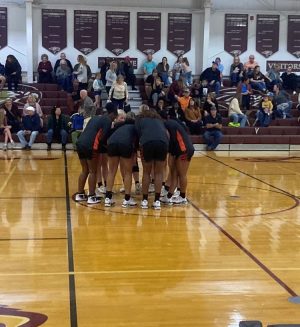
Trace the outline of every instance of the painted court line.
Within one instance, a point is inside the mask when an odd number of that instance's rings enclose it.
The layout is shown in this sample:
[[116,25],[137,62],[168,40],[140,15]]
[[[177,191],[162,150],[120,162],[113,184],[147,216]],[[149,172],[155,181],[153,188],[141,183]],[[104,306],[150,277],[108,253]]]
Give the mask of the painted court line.
[[16,166],[14,166],[11,170],[9,174],[8,174],[6,178],[3,182],[2,186],[0,188],[0,194],[1,194],[8,184],[8,183],[10,179],[14,173],[16,169]]

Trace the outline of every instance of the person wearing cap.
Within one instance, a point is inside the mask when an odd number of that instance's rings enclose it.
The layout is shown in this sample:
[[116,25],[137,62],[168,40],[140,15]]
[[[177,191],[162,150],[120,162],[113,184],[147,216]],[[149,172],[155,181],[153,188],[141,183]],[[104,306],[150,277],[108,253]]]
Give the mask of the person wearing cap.
[[220,114],[217,111],[216,107],[213,105],[210,110],[209,114],[204,118],[204,124],[206,128],[206,130],[203,135],[204,142],[206,143],[207,147],[207,151],[215,150],[219,144],[223,136],[222,131],[221,133],[222,123],[222,118]]
[[[23,129],[20,130],[17,134],[17,135],[22,146],[22,149],[29,150],[31,149],[33,143],[34,143],[37,136],[41,127],[39,115],[35,112],[35,108],[31,106],[28,106],[26,110],[26,115],[22,117],[22,123]],[[29,142],[27,142],[26,137],[28,134],[30,137]]]
[[191,98],[190,94],[190,90],[187,88],[186,87],[183,91],[183,95],[181,96],[179,96],[175,95],[175,100],[176,98],[178,102],[183,112],[184,112],[189,105],[190,100]]
[[212,67],[209,67],[202,72],[200,76],[200,81],[206,83],[207,83],[208,86],[210,91],[214,91],[217,95],[220,93],[221,83],[221,74],[217,67],[217,64],[214,60],[212,63]]
[[131,58],[128,56],[127,55],[124,59],[124,61],[121,66],[121,74],[125,77],[125,81],[127,84],[132,86],[132,90],[137,90],[136,86],[135,88],[136,81],[136,77],[134,73],[134,69],[132,64],[131,62]]
[[[75,196],[75,201],[80,202],[85,201],[89,204],[96,204],[100,202],[100,198],[96,196],[95,192],[96,188],[97,176],[98,160],[99,154],[104,143],[105,143],[111,129],[112,123],[117,116],[118,115],[117,110],[111,102],[106,105],[107,114],[100,116],[93,116],[89,121],[86,127],[78,138],[76,145],[78,156],[80,160],[82,170],[78,180],[78,191]],[[89,194],[86,196],[84,189],[87,178],[88,180],[88,184]]]
[[251,74],[256,66],[260,66],[259,65],[255,60],[255,59],[254,55],[249,55],[249,59],[248,61],[244,63],[244,71],[248,77]]

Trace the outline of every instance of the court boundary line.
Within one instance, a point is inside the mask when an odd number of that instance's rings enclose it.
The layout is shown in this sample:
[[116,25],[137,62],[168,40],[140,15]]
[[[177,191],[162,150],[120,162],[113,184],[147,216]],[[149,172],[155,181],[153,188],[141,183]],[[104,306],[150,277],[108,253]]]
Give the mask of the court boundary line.
[[71,327],[78,327],[77,314],[76,292],[75,279],[74,266],[73,245],[72,222],[71,217],[70,198],[69,187],[68,168],[68,164],[66,152],[64,152],[64,165],[65,183],[65,187],[66,197],[65,195],[66,203],[66,211],[67,233],[67,237],[68,257],[69,279],[69,289],[70,311],[70,323]]
[[56,240],[54,241],[59,240],[65,240],[69,239],[66,237],[56,238],[58,237],[54,238],[56,237],[52,238],[18,238],[2,239],[0,237],[0,242],[7,241],[44,241],[51,240],[49,241]]

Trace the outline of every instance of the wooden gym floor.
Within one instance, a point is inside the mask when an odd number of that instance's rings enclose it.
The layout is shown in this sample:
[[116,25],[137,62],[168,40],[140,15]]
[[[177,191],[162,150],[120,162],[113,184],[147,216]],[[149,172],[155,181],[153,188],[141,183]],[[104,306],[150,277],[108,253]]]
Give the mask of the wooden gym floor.
[[76,190],[77,178],[80,168],[76,154],[69,151],[65,156],[59,151],[0,152],[0,208],[0,326],[97,327],[134,326],[138,327],[167,326],[198,326],[213,327],[238,326],[239,320],[261,320],[265,325],[273,323],[300,323],[300,305],[289,302],[289,298],[298,296],[300,292],[300,152],[234,152],[200,153],[193,159],[189,175],[188,207],[164,207],[161,211],[134,209],[122,209],[120,205],[121,195],[116,195],[117,206],[107,209],[101,204],[91,207],[75,203],[71,196]]

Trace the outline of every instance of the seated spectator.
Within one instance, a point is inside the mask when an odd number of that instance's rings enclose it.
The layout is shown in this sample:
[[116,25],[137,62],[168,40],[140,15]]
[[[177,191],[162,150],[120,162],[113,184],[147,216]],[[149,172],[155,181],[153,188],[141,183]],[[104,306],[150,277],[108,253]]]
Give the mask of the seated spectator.
[[[27,111],[26,115],[22,117],[22,128],[17,134],[17,135],[22,146],[22,149],[29,150],[30,150],[38,134],[41,127],[40,122],[40,118],[38,114],[36,113],[34,108],[29,106],[28,108],[27,106]],[[28,143],[25,136],[29,136],[29,141]]]
[[5,73],[5,69],[4,65],[0,63],[0,90],[1,92],[4,87],[6,82]]
[[250,110],[251,99],[252,89],[251,84],[250,86],[250,81],[248,77],[242,77],[241,82],[238,86],[237,91],[237,95],[238,93],[241,97],[241,101],[242,109],[245,110]]
[[178,102],[182,111],[184,112],[187,108],[189,105],[191,97],[190,94],[190,90],[187,88],[186,87],[183,91],[183,96],[179,96],[175,95],[175,100],[176,98]]
[[237,55],[236,57],[234,57],[232,65],[231,63],[230,71],[230,75],[231,85],[233,86],[237,86],[241,80],[243,76],[244,67],[242,63],[241,64],[240,59]]
[[165,111],[166,107],[165,106],[165,102],[163,98],[160,98],[157,103],[156,107],[155,108],[156,112],[159,113],[162,111]]
[[221,131],[222,125],[222,118],[220,114],[217,111],[215,106],[212,106],[212,107],[209,114],[205,117],[204,118],[204,124],[206,128],[206,130],[203,135],[204,141],[206,143],[207,147],[207,151],[210,151],[216,149],[219,144],[221,140],[223,135]]
[[175,96],[181,97],[183,93],[184,87],[184,83],[182,78],[181,77],[177,80],[174,80],[170,86],[169,88],[168,95],[168,100],[172,103],[177,102],[177,98],[176,100]]
[[17,133],[20,129],[21,118],[23,113],[23,111],[18,109],[18,107],[16,103],[13,103],[12,99],[11,98],[7,98],[4,103],[2,107],[6,112],[7,125],[11,126],[11,132],[13,133]]
[[250,55],[249,58],[249,60],[245,63],[244,64],[244,72],[246,76],[248,76],[252,75],[253,72],[256,66],[259,66],[257,62],[256,63],[254,55]]
[[69,93],[72,93],[73,89],[72,80],[72,70],[67,63],[67,61],[63,59],[60,62],[60,64],[56,70],[56,79],[59,86],[65,91]]
[[217,64],[217,68],[220,72],[221,87],[222,85],[223,87],[223,78],[224,66],[221,62],[220,56],[219,58],[218,56],[215,60],[216,64]]
[[291,65],[289,65],[286,72],[282,73],[281,77],[283,84],[283,86],[282,84],[284,90],[291,91],[295,94],[297,93],[297,76],[296,74],[292,72],[293,66]]
[[219,109],[218,104],[218,102],[216,98],[216,94],[213,92],[209,92],[207,96],[205,101],[203,105],[204,115],[205,116],[207,116],[209,113],[212,107],[215,107],[218,113]]
[[173,76],[175,81],[179,80],[179,79],[182,75],[182,69],[183,55],[179,55],[176,62],[175,63],[173,67]]
[[161,62],[157,65],[156,69],[157,69],[158,74],[165,86],[168,86],[169,84],[169,78],[168,80],[169,74],[169,65],[167,59],[167,57],[163,57]]
[[194,100],[199,104],[200,104],[201,100],[203,97],[203,86],[201,82],[199,81],[195,81],[192,86],[191,89],[191,95]]
[[147,77],[145,81],[145,92],[148,99],[150,100],[152,91],[154,87],[155,80],[158,76],[158,73],[156,69],[153,69],[152,74]]
[[279,117],[284,119],[286,118],[290,118],[292,117],[291,112],[292,106],[292,102],[290,98],[290,95],[286,91],[282,89],[282,87],[278,85],[274,85],[274,95],[273,99],[276,105],[276,111]]
[[83,55],[78,55],[77,60],[78,63],[74,66],[73,74],[75,79],[77,79],[78,83],[77,94],[78,92],[78,100],[80,91],[84,89],[86,90],[88,87],[88,82],[90,79],[92,75],[90,67],[87,63],[87,62]]
[[21,80],[21,67],[17,59],[12,55],[8,55],[6,61],[5,68],[5,72],[6,78],[8,85],[8,90],[10,91],[12,90],[12,86],[14,83],[14,90],[17,90],[18,88],[19,81]]
[[127,84],[132,86],[132,90],[137,90],[136,86],[135,88],[136,82],[136,77],[134,73],[134,69],[132,63],[131,64],[131,59],[128,55],[124,58],[124,62],[122,63],[121,70],[121,74],[125,77],[125,81]]
[[191,98],[188,106],[184,112],[185,120],[191,134],[193,135],[197,135],[201,134],[203,124],[202,121],[202,116],[200,108],[193,98]]
[[192,70],[189,64],[187,57],[184,57],[182,61],[181,68],[182,66],[182,75],[184,78],[184,82],[187,87],[191,86],[193,82],[192,74]]
[[109,93],[108,99],[111,100],[116,109],[122,109],[124,108],[124,104],[127,103],[128,99],[128,91],[127,84],[124,80],[124,76],[120,74],[117,78],[115,82],[113,83]]
[[229,124],[229,126],[238,127],[245,127],[247,121],[247,117],[241,110],[239,105],[238,94],[235,94],[232,99],[229,105],[229,111],[228,115],[231,121]]
[[37,101],[36,102],[36,98],[34,94],[29,94],[27,98],[26,102],[23,109],[23,116],[27,114],[27,109],[28,107],[32,107],[34,108],[36,113],[39,115],[41,123],[41,127],[43,127],[43,113],[41,107]]
[[117,63],[114,61],[113,60],[110,64],[110,66],[106,73],[105,80],[106,78],[106,83],[105,83],[107,95],[109,95],[110,89],[113,84],[116,81],[117,77]]
[[270,101],[268,94],[264,95],[258,111],[257,112],[256,116],[260,126],[263,127],[268,127],[270,123],[272,118],[272,114],[273,106],[271,99]]
[[64,60],[67,66],[68,66],[72,75],[73,71],[73,67],[70,61],[66,58],[66,55],[63,51],[60,55],[60,59],[57,59],[57,60],[54,66],[54,73],[56,77],[56,73],[58,68],[61,64],[61,60]]
[[96,109],[100,109],[101,99],[101,94],[105,87],[104,86],[101,77],[101,73],[99,72],[97,73],[96,74],[95,79],[93,83],[93,88],[94,92],[95,102]]
[[38,66],[38,82],[41,83],[52,83],[52,72],[53,70],[52,65],[48,58],[48,56],[47,54],[43,54],[41,57],[41,61]]
[[157,103],[160,98],[164,98],[165,96],[165,94],[163,90],[164,85],[163,84],[160,77],[157,77],[154,82],[151,94],[151,100],[154,107],[156,107]]
[[55,139],[60,142],[62,143],[62,150],[65,151],[66,149],[66,145],[68,137],[68,121],[67,116],[63,115],[61,111],[61,108],[56,106],[51,109],[51,114],[48,118],[47,129],[48,129],[47,134],[47,151],[51,150],[51,146],[53,139]]
[[260,66],[256,66],[253,71],[251,75],[250,74],[250,79],[251,87],[254,89],[264,93],[266,92],[267,88],[266,89],[265,76],[261,73],[260,68]]
[[0,135],[3,134],[4,134],[4,141],[3,150],[6,151],[8,146],[7,145],[9,140],[13,148],[14,145],[14,142],[12,138],[11,131],[11,126],[7,124],[6,111],[2,108],[0,108]]
[[210,67],[206,69],[201,73],[200,77],[200,81],[204,82],[205,80],[207,83],[208,87],[210,91],[214,91],[217,95],[220,93],[221,83],[220,71],[217,69],[217,65],[216,62],[212,62],[212,67]]
[[147,58],[143,65],[144,80],[146,80],[148,76],[152,74],[153,70],[156,69],[157,64],[153,61],[153,57],[151,53],[148,53],[147,56]]
[[282,80],[280,76],[280,66],[279,64],[275,64],[273,68],[272,68],[267,72],[265,76],[266,76],[268,80],[265,82],[267,82],[267,86],[268,90],[273,91],[274,84],[275,85],[282,85]]

